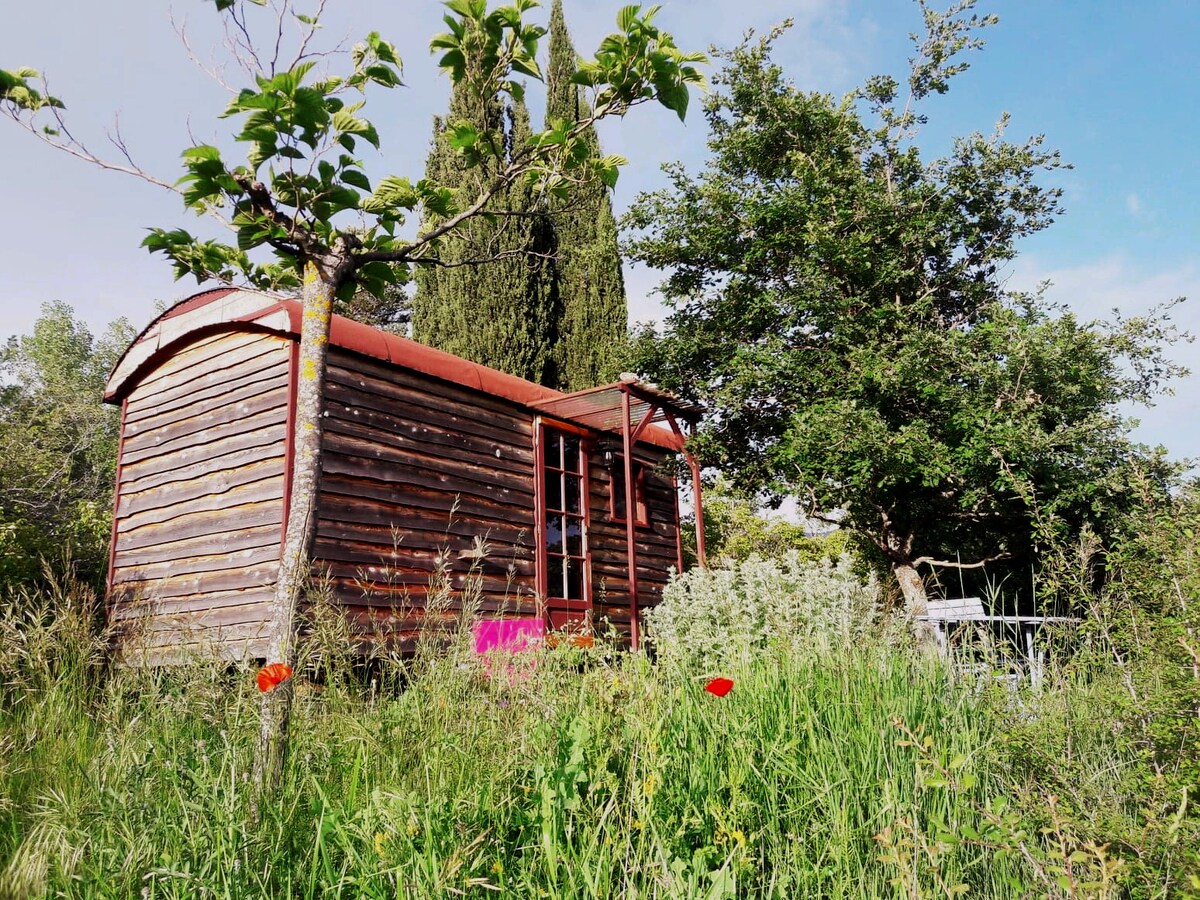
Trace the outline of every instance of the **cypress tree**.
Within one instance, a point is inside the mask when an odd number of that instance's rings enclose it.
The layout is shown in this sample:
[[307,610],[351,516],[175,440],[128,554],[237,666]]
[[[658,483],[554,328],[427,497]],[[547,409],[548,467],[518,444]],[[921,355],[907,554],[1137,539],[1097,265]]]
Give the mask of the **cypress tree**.
[[[577,188],[570,203],[537,198],[526,184],[513,185],[496,206],[520,215],[476,220],[456,232],[438,256],[453,267],[418,268],[412,314],[413,337],[425,343],[551,387],[574,391],[611,381],[621,369],[627,344],[627,307],[617,241],[617,228],[607,188],[598,182]],[[505,107],[497,97],[470,109],[464,91],[454,90],[447,119],[435,119],[433,144],[427,164],[427,177],[442,184],[455,185],[462,196],[475,196],[490,172],[485,168],[465,169],[445,130],[447,124],[465,121],[510,154],[530,136],[529,113],[521,101]],[[589,112],[579,87],[572,83],[577,57],[566,28],[561,0],[555,0],[551,10],[546,120],[574,122]],[[590,127],[583,137],[599,155],[599,139]],[[456,265],[467,260],[497,258],[479,266]]]
[[[607,187],[597,182],[578,189],[570,203],[555,203],[550,207],[558,252],[554,274],[563,316],[560,341],[555,353],[561,373],[561,386],[567,390],[578,390],[612,381],[621,369],[627,345],[628,310],[617,240],[617,228]],[[570,81],[577,69],[577,56],[565,24],[562,0],[553,0],[550,19],[546,120],[548,128],[553,120],[577,121],[590,112],[578,85]],[[595,154],[599,155],[599,138],[590,127],[585,136]]]
[[[557,387],[560,381],[554,356],[561,316],[552,285],[553,235],[544,216],[533,215],[537,203],[529,187],[524,182],[513,185],[495,205],[500,215],[473,219],[444,240],[437,254],[444,266],[417,268],[412,318],[413,337],[421,342],[535,382]],[[478,195],[482,185],[493,177],[496,161],[471,169],[464,168],[459,153],[451,146],[445,125],[464,121],[472,124],[481,137],[503,148],[503,158],[510,159],[514,147],[525,146],[531,133],[529,115],[523,102],[511,102],[507,107],[494,97],[481,104],[468,104],[465,91],[455,88],[446,120],[435,118],[433,142],[427,164],[427,176],[433,181],[454,188],[463,201]],[[469,260],[493,259],[482,265],[462,265]],[[505,216],[507,210],[520,215]]]

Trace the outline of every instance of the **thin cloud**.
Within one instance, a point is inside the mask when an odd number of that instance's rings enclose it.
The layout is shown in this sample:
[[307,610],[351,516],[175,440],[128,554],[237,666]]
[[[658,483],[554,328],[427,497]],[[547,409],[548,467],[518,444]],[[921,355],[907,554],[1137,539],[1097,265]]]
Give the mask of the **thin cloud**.
[[[1051,282],[1047,298],[1066,306],[1085,319],[1111,319],[1114,309],[1126,318],[1142,314],[1178,298],[1191,298],[1170,310],[1171,321],[1179,328],[1193,335],[1200,333],[1200,265],[1192,263],[1161,269],[1148,269],[1123,256],[1113,255],[1075,266],[1065,267],[1046,266],[1032,255],[1019,259],[1008,286],[1016,290],[1031,290],[1044,281]],[[1132,407],[1123,411],[1141,422],[1134,435],[1146,444],[1166,446],[1175,457],[1191,452],[1200,444],[1200,347],[1189,341],[1180,341],[1170,351],[1169,356],[1193,373],[1170,386],[1174,394],[1162,397],[1152,408]]]
[[1126,207],[1131,216],[1136,219],[1143,219],[1145,215],[1145,211],[1143,203],[1138,194],[1132,192],[1126,195],[1125,201]]

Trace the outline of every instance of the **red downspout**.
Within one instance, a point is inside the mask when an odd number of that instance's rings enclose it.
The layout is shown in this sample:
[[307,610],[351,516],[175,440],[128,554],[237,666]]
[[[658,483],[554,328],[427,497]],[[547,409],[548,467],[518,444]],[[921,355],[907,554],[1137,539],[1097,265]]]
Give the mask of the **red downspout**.
[[[703,518],[702,494],[700,476],[700,469],[693,456],[684,446],[680,448],[689,466],[693,487],[696,524],[697,562],[700,568],[707,569],[707,564]],[[668,411],[666,415],[674,434],[683,442],[685,437],[674,416]],[[678,510],[678,496],[676,502]]]
[[636,508],[635,485],[633,471],[633,446],[631,428],[630,396],[628,391],[622,390],[622,429],[624,456],[626,507],[626,527],[631,620],[631,649],[637,649],[640,645],[636,548],[635,532]]
[[583,590],[586,608],[587,633],[595,634],[595,618],[592,576],[591,525],[590,460],[591,455],[589,448],[582,439],[580,443],[579,462],[581,470],[582,507],[583,517],[583,547],[584,557]]
[[705,541],[700,468],[691,452],[684,451],[691,473],[694,495],[696,526],[697,561],[700,568],[707,569],[707,564]]
[[676,543],[677,562],[676,567],[677,574],[682,575],[684,566],[681,523],[681,516],[679,498],[679,490],[678,479],[672,475],[672,483],[674,502],[674,520]]
[[534,465],[535,521],[534,526],[535,548],[535,603],[536,615],[543,620],[547,629],[551,627],[548,603],[548,551],[546,537],[546,500],[544,486],[545,475],[543,446],[544,442],[543,425],[541,417],[535,417],[532,422]]

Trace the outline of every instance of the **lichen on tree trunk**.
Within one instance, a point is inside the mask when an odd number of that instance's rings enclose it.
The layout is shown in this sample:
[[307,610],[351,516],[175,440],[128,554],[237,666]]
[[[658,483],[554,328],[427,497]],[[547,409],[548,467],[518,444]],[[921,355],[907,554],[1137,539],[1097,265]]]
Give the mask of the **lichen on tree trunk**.
[[928,598],[922,577],[912,565],[905,563],[893,563],[892,568],[893,573],[897,580],[904,602],[906,612],[911,615],[926,614]]
[[[301,293],[302,313],[295,414],[293,422],[290,503],[284,528],[280,564],[268,621],[266,662],[295,663],[296,622],[305,585],[310,575],[310,550],[316,528],[325,378],[333,301],[336,285],[330,266],[321,266],[311,262],[307,264]],[[275,789],[281,782],[294,684],[290,679],[261,696],[260,751],[255,761],[254,780],[258,792]]]

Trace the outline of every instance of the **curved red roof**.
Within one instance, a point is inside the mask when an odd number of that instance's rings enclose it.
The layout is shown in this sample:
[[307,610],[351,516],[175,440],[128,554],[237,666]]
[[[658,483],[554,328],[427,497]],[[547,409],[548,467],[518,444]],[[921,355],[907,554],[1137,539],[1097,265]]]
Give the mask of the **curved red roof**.
[[[181,345],[195,339],[201,332],[219,331],[246,324],[299,340],[302,312],[299,300],[248,289],[224,288],[203,292],[184,300],[162,313],[129,346],[111,373],[103,395],[106,402],[121,403],[145,373],[153,369]],[[526,406],[537,415],[536,405],[572,396],[338,315],[332,316],[330,345]],[[675,451],[682,445],[674,434],[650,427],[642,434],[645,441]]]

